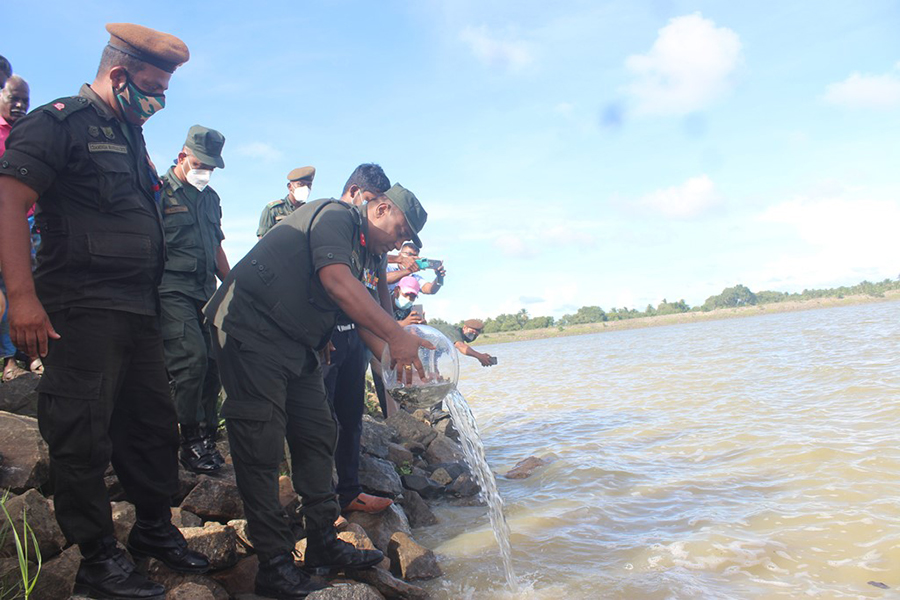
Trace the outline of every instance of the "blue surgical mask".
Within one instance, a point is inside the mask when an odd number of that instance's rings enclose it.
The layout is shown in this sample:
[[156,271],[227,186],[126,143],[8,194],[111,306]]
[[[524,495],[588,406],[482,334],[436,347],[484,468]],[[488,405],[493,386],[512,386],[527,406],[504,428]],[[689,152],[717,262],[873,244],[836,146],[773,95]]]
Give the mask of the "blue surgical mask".
[[399,295],[394,301],[397,308],[401,310],[405,310],[411,308],[413,302],[403,295]]

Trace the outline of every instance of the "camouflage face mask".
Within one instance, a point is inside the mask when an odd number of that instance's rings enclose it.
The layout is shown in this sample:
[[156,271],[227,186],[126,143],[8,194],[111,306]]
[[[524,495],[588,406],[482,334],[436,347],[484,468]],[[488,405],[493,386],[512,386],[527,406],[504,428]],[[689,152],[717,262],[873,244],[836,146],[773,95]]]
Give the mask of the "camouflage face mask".
[[126,121],[137,126],[141,126],[152,116],[165,107],[165,94],[153,95],[145,92],[136,86],[126,73],[126,84],[123,91],[116,91],[116,97]]

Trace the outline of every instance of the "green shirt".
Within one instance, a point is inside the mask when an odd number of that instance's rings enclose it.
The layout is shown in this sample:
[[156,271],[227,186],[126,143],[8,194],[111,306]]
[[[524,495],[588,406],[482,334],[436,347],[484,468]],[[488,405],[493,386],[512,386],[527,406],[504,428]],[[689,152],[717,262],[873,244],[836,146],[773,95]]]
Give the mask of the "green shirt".
[[271,202],[262,211],[257,232],[257,237],[262,237],[272,228],[304,204],[295,205],[291,199],[290,192],[285,198]]
[[203,310],[212,324],[245,345],[290,369],[301,369],[308,348],[321,349],[328,343],[340,311],[324,289],[317,275],[320,269],[331,264],[346,264],[354,276],[371,290],[378,280],[375,276],[381,257],[367,251],[363,243],[367,221],[357,208],[339,201],[322,199],[304,204],[263,237],[246,256],[239,261]]
[[207,186],[202,192],[178,179],[173,167],[163,176],[162,205],[167,251],[165,270],[160,288],[161,293],[178,292],[203,302],[210,298],[216,289],[216,257],[224,236],[221,226],[221,213],[220,198],[213,188]]

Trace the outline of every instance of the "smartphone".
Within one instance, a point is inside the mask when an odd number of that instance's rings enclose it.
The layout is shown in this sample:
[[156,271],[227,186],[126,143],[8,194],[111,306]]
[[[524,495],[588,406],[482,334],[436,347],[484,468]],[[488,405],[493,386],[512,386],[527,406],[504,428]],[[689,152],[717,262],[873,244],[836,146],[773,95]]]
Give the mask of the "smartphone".
[[490,364],[492,365],[496,365],[498,364],[498,360],[497,357],[491,356],[489,360]]
[[411,309],[411,312],[416,312],[421,316],[425,315],[424,314],[423,305],[421,304],[414,304]]

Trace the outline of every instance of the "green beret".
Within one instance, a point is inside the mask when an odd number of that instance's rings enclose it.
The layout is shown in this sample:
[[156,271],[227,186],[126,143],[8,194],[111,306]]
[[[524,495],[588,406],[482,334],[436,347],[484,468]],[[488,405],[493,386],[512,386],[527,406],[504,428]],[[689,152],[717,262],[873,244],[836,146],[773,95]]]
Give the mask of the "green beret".
[[202,163],[220,168],[224,168],[224,162],[221,156],[221,153],[225,140],[224,136],[218,131],[198,125],[194,125],[189,130],[185,144]]
[[296,181],[304,179],[308,179],[311,181],[315,178],[316,169],[311,166],[307,166],[294,169],[288,173],[287,178],[290,181]]
[[427,213],[419,202],[414,194],[399,184],[395,184],[383,194],[388,197],[404,214],[410,227],[413,232],[412,237],[413,242],[421,249],[422,243],[417,234],[423,229],[427,219]]
[[464,321],[463,325],[480,332],[483,329],[484,325],[483,321],[479,319],[471,319]]
[[108,23],[105,28],[111,35],[109,46],[143,62],[147,63],[169,73],[173,73],[177,67],[188,61],[190,55],[187,47],[182,40],[172,35],[160,32],[140,25],[128,23]]

